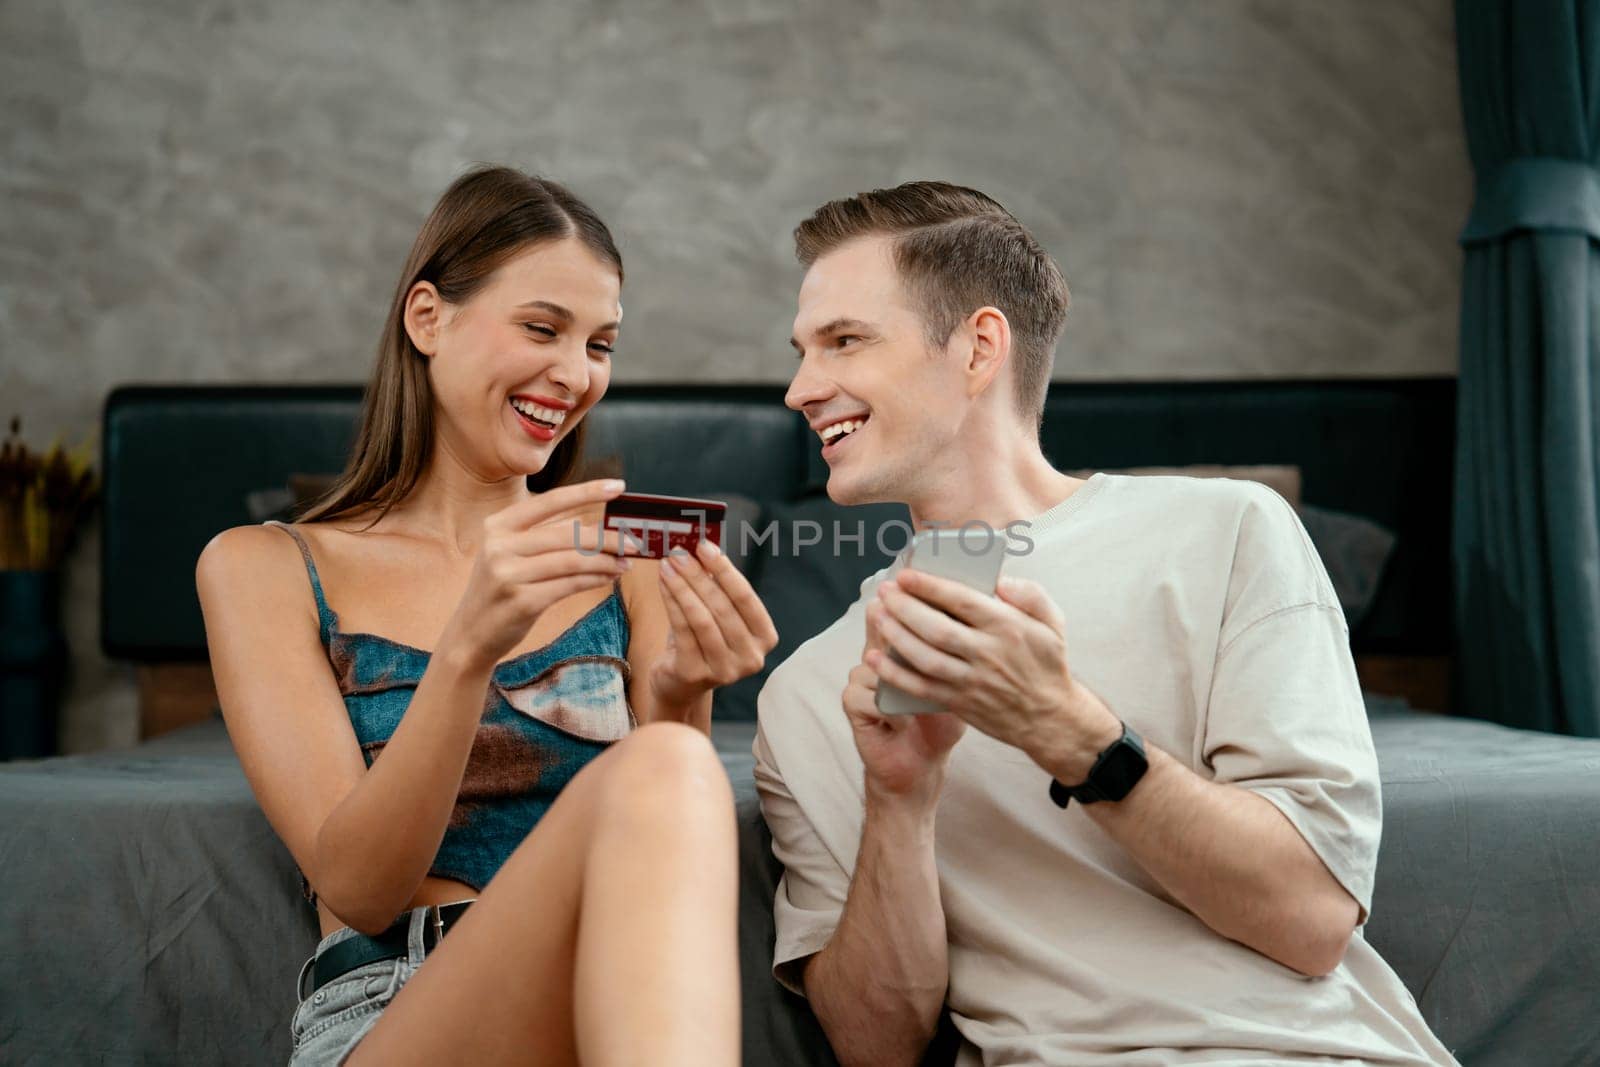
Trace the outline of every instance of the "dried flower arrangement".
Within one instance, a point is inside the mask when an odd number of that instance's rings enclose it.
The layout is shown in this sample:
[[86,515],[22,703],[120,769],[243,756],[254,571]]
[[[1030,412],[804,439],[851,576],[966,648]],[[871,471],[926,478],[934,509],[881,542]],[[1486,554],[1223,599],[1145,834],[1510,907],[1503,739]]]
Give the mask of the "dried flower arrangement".
[[92,446],[88,440],[68,453],[58,441],[44,454],[33,452],[20,439],[20,419],[13,417],[9,436],[0,447],[0,570],[54,570],[60,567],[75,535],[97,501],[99,485],[91,466]]

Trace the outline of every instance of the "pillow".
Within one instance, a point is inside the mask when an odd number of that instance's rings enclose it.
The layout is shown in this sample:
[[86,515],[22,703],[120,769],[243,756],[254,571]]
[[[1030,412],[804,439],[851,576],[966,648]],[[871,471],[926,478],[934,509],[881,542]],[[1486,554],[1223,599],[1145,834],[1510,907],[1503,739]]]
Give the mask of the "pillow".
[[264,488],[248,492],[245,497],[245,510],[251,521],[258,524],[270,520],[291,522],[311,503],[322,496],[333,484],[339,476],[335,474],[316,474],[294,473],[289,475],[285,486]]
[[[760,673],[718,691],[714,700],[714,714],[722,719],[752,721],[756,718],[756,696],[772,670],[807,640],[835,621],[858,596],[861,582],[890,563],[911,537],[909,511],[901,504],[886,504],[846,507],[833,503],[824,493],[811,493],[795,502],[776,505],[768,512],[766,527],[750,532],[751,541],[760,536],[762,544],[747,546],[757,558],[755,587],[774,622],[780,640]],[[815,544],[799,544],[816,537]]]
[[[1272,489],[1298,509],[1301,499],[1302,475],[1299,467],[1290,465],[1186,465],[1174,467],[1139,467],[1103,471],[1109,474],[1145,476],[1181,476],[1205,478],[1228,478],[1258,482]],[[1089,470],[1067,472],[1074,478],[1087,478],[1096,472]]]
[[1396,535],[1385,527],[1364,517],[1305,504],[1300,509],[1300,517],[1326,569],[1352,632],[1367,614],[1376,596],[1386,564],[1396,543]]
[[339,474],[319,473],[291,473],[288,478],[288,487],[293,497],[295,508],[303,509],[324,495],[339,478]]
[[245,495],[245,510],[252,523],[260,524],[270,519],[286,522],[291,522],[296,505],[293,495],[289,489],[285,487],[253,490]]
[[760,529],[763,512],[760,502],[742,494],[719,492],[707,492],[706,497],[726,501],[727,509],[723,524],[720,546],[738,570],[754,581],[753,569],[760,560],[760,553],[753,545],[756,534]]

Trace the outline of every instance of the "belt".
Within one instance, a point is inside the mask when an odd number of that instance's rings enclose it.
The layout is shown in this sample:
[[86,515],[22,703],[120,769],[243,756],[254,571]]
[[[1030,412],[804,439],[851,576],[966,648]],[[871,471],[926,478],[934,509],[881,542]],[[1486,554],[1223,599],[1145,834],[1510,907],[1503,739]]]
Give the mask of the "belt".
[[[390,959],[407,958],[409,954],[409,936],[412,914],[408,911],[390,927],[377,935],[357,935],[334,944],[313,958],[310,963],[311,987],[303,996],[364,965]],[[423,931],[423,946],[425,950],[433,948],[461,917],[472,901],[466,900],[447,904],[426,906],[427,914]]]

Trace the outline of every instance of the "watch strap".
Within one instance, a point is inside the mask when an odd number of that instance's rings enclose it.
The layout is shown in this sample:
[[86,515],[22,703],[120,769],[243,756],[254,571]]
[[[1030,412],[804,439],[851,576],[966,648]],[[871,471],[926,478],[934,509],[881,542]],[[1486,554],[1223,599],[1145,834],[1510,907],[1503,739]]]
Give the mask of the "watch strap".
[[[1110,799],[1121,800],[1121,796],[1113,798],[1099,788],[1096,779],[1112,753],[1123,747],[1130,747],[1138,752],[1141,758],[1145,756],[1143,739],[1122,721],[1122,735],[1099,753],[1085,781],[1078,786],[1068,786],[1053,778],[1049,788],[1050,799],[1059,807],[1065,809],[1074,798],[1085,804],[1099,802]],[[1129,787],[1128,792],[1137,782],[1137,778]],[[1146,764],[1138,777],[1143,776]]]

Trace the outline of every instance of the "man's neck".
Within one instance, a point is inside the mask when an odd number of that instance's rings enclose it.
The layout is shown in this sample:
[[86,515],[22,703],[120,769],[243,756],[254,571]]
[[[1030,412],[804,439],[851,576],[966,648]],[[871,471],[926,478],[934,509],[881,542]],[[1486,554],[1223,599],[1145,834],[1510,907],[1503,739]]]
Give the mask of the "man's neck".
[[918,494],[918,499],[908,501],[914,527],[955,526],[980,521],[995,529],[1042,514],[1069,497],[1083,482],[1055,470],[1040,452],[1037,440],[1021,436],[1005,441],[1001,448],[988,448],[980,455],[961,455]]

